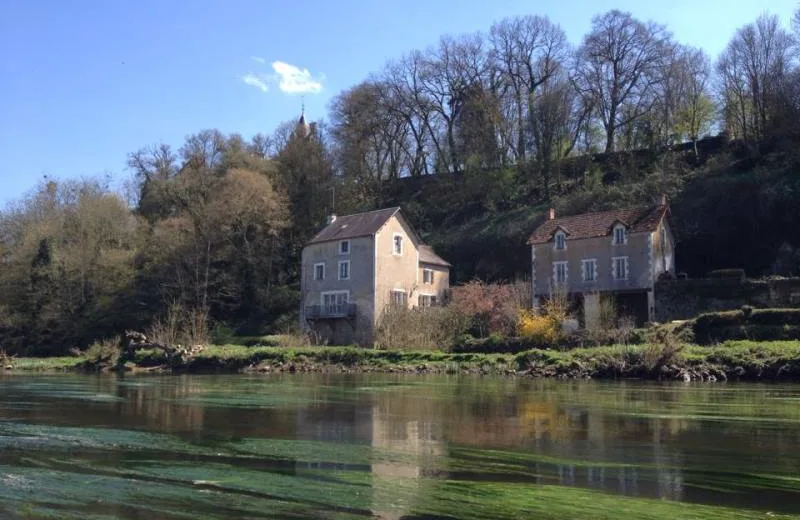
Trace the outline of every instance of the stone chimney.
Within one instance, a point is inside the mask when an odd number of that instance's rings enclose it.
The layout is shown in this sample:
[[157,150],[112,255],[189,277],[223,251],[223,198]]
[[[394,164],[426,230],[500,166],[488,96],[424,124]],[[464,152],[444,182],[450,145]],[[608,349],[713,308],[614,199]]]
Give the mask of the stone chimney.
[[334,214],[332,214],[328,216],[327,220],[327,224],[329,225],[336,221],[337,216]]
[[554,208],[550,208],[548,214],[548,220],[554,220],[555,218],[555,210]]

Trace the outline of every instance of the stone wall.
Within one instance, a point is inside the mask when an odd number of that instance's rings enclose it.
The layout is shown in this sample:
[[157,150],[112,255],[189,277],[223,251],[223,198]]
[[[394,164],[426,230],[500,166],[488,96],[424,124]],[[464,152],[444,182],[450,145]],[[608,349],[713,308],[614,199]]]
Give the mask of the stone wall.
[[669,321],[694,318],[700,313],[740,309],[744,304],[759,308],[783,308],[800,307],[800,278],[787,278],[763,280],[748,280],[703,278],[701,279],[673,280],[663,280],[656,283],[655,290],[656,321],[661,323]]

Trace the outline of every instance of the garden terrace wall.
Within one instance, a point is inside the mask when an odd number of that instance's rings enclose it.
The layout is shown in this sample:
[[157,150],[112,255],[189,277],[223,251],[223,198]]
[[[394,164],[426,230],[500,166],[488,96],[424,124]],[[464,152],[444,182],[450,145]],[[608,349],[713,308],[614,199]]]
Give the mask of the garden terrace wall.
[[787,278],[763,280],[741,280],[733,278],[702,278],[683,280],[660,280],[655,287],[656,309],[656,321],[663,323],[675,320],[691,319],[703,313],[736,310],[746,305],[758,308],[800,308],[800,278]]

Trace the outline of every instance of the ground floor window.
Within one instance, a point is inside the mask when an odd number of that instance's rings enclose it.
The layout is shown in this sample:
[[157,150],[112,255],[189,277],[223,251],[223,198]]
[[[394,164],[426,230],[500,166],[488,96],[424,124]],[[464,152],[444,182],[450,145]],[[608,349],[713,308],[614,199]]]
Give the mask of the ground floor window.
[[418,307],[429,307],[436,306],[438,302],[437,301],[437,295],[419,295],[418,300]]
[[402,307],[407,307],[408,297],[406,291],[402,290],[391,290],[391,304],[395,306]]

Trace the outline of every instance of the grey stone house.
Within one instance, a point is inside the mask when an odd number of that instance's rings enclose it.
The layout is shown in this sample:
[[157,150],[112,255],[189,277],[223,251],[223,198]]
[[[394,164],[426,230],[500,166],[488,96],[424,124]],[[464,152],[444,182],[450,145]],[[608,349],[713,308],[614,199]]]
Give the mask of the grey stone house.
[[666,198],[662,196],[660,203],[652,206],[622,209],[574,215],[557,218],[553,209],[549,211],[548,219],[533,232],[528,241],[531,246],[533,300],[538,303],[557,290],[565,292],[572,301],[581,306],[584,325],[588,328],[597,327],[600,321],[601,299],[613,296],[619,312],[633,316],[638,324],[653,320],[655,315],[655,283],[662,274],[675,271],[674,240],[668,221],[669,208]]
[[330,344],[357,344],[370,346],[374,344],[374,332],[387,305],[399,305],[407,308],[433,306],[443,302],[449,288],[449,274],[450,264],[437,255],[430,246],[425,245],[406,219],[399,206],[380,210],[344,216],[331,216],[327,226],[306,244],[302,252],[301,269],[301,327],[306,331],[312,331]]

